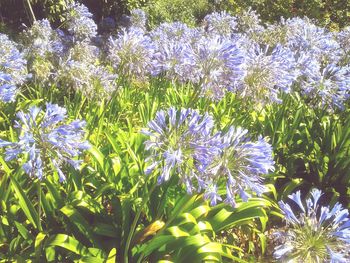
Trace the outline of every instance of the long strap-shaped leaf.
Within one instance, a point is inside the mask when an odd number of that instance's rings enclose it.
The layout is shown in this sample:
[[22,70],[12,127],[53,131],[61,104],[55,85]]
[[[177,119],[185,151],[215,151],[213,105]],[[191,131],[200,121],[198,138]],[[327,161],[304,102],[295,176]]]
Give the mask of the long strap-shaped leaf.
[[38,216],[38,214],[34,207],[34,206],[22,189],[15,178],[12,175],[11,180],[12,186],[18,198],[20,206],[27,218],[30,222],[35,228],[38,228],[39,224],[38,220],[40,220]]

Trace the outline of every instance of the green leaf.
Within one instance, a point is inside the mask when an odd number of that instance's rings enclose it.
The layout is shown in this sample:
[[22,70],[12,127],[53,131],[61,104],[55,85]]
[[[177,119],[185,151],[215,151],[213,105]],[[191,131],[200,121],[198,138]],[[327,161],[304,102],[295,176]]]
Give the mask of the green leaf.
[[104,159],[105,161],[105,156],[94,146],[92,146],[89,150],[89,151],[97,162],[102,170],[104,171],[105,169],[105,164]]
[[39,224],[38,222],[39,218],[38,214],[33,205],[29,200],[28,198],[17,181],[14,177],[11,177],[11,182],[14,190],[19,200],[19,204],[21,208],[25,214],[28,219],[35,228],[37,228]]
[[108,257],[106,261],[106,263],[114,263],[116,262],[117,252],[116,248],[112,248],[114,249],[111,249],[108,255]]
[[70,206],[65,206],[59,210],[69,218],[70,222],[78,228],[80,232],[88,238],[93,244],[97,244],[98,243],[93,234],[93,232],[89,224],[81,214],[74,208]]
[[15,225],[19,232],[26,241],[30,244],[33,242],[34,238],[33,236],[27,229],[24,225],[16,221],[14,221]]
[[114,226],[110,224],[98,223],[94,228],[94,233],[100,235],[115,238],[117,238],[117,230]]
[[79,241],[72,237],[65,234],[58,234],[48,238],[45,243],[45,247],[47,248],[52,247],[61,247],[74,253],[81,256],[93,256],[86,247],[79,242]]
[[46,236],[47,235],[41,232],[39,232],[35,240],[34,251],[35,249],[35,258],[38,260],[40,257],[42,248],[42,244]]

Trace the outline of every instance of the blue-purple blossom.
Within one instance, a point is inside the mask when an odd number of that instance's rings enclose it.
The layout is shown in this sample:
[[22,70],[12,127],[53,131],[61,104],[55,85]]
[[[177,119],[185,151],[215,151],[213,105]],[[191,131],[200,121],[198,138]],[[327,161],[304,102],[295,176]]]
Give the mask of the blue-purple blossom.
[[202,188],[206,189],[213,182],[218,185],[222,182],[226,182],[226,202],[234,207],[236,206],[235,197],[237,193],[245,203],[254,191],[259,196],[267,190],[263,183],[264,181],[262,176],[274,170],[274,163],[272,155],[272,147],[265,139],[260,138],[255,142],[250,140],[248,136],[248,131],[241,128],[230,127],[226,133],[217,135],[220,139],[220,151],[216,156],[212,156],[212,160],[206,168],[202,177],[203,183]]
[[149,75],[154,75],[158,73],[157,67],[153,64],[155,63],[154,57],[156,50],[156,48],[150,37],[147,36],[144,31],[138,28],[132,27],[128,29],[129,30],[124,29],[118,34],[117,38],[110,37],[109,42],[109,47],[108,58],[112,64],[112,66],[125,76],[130,77],[134,77],[140,79],[145,79]]
[[34,21],[33,25],[24,32],[24,36],[23,41],[26,56],[33,58],[36,56],[42,57],[57,55],[62,53],[64,49],[63,44],[60,38],[58,33],[52,29],[50,22],[46,19]]
[[19,131],[19,138],[18,142],[8,142],[0,139],[0,147],[5,147],[5,160],[10,161],[14,159],[18,159],[20,155],[27,156],[26,161],[22,166],[24,170],[29,176],[41,179],[53,170],[57,171],[60,181],[64,181],[66,177],[61,169],[64,164],[69,164],[75,169],[79,169],[81,162],[77,158],[82,152],[90,147],[89,143],[83,139],[85,134],[83,129],[85,125],[85,121],[75,120],[65,125],[66,113],[66,109],[54,104],[46,103],[46,112],[35,106],[31,107],[27,113],[21,111],[17,113],[18,122],[17,120],[15,126]]
[[311,191],[311,197],[307,198],[305,204],[302,200],[300,190],[288,196],[295,204],[294,208],[282,201],[278,202],[287,223],[287,231],[278,232],[280,245],[275,248],[274,257],[284,262],[338,262],[348,262],[343,248],[349,247],[350,239],[350,223],[348,210],[343,208],[338,202],[333,207],[327,206],[321,206],[319,202],[322,192],[316,188]]
[[237,25],[236,18],[228,14],[228,13],[224,11],[219,13],[217,12],[212,13],[205,16],[203,23],[205,27],[206,33],[207,31],[210,35],[214,35],[225,36],[230,37],[232,33],[234,33],[236,25]]
[[348,66],[340,67],[333,64],[328,64],[325,68],[321,69],[320,66],[317,71],[309,72],[301,82],[300,84],[302,93],[307,95],[309,99],[313,101],[316,105],[320,103],[330,109],[339,109],[343,110],[345,102],[349,99],[350,93],[350,67]]
[[87,7],[82,4],[77,3],[73,3],[68,6],[67,11],[66,17],[65,26],[73,38],[74,42],[78,41],[82,41],[89,40],[97,35],[97,26],[93,19],[92,20],[92,15],[89,11]]
[[27,68],[26,66],[27,62],[24,58],[22,53],[18,50],[14,42],[9,39],[6,35],[0,33],[0,101],[6,102],[10,102],[14,101],[17,94],[19,90],[19,86],[23,84],[29,76],[27,72]]
[[249,37],[254,39],[256,34],[258,34],[264,30],[264,27],[258,13],[253,10],[249,9],[241,12],[237,15],[236,20],[236,27],[238,32],[241,33],[247,34]]
[[264,104],[270,102],[281,102],[279,96],[281,92],[288,93],[290,92],[292,84],[297,78],[299,74],[293,53],[288,49],[278,44],[271,52],[268,47],[262,48],[258,45],[254,45],[252,50],[246,50],[246,59],[245,64],[246,74],[243,81],[237,83],[235,90],[241,97],[247,97],[255,102]]
[[157,52],[154,57],[155,61],[155,65],[154,70],[164,75],[172,81],[179,81],[182,83],[193,80],[193,68],[196,63],[195,53],[192,47],[196,44],[201,37],[203,32],[199,30],[190,28],[184,24],[179,22],[172,23],[164,23],[159,26],[149,33],[153,42],[155,43]]
[[145,171],[148,176],[151,172],[159,173],[158,180],[159,184],[169,180],[173,176],[177,175],[186,187],[188,193],[199,192],[204,192],[204,198],[210,201],[210,205],[216,205],[218,201],[222,201],[223,197],[218,193],[218,189],[226,183],[226,197],[225,201],[234,207],[236,195],[240,195],[243,201],[247,201],[253,192],[259,195],[266,191],[263,181],[262,175],[268,173],[273,170],[272,147],[261,137],[255,143],[247,137],[247,131],[240,128],[231,127],[227,133],[213,133],[214,122],[212,117],[206,113],[201,116],[197,111],[190,109],[177,110],[170,108],[168,112],[162,111],[157,112],[155,120],[149,122],[148,129],[142,132],[151,137],[145,142],[146,148],[151,154],[146,160],[149,164]]
[[55,76],[57,66],[66,48],[60,36],[56,31],[52,29],[48,19],[44,19],[35,21],[32,26],[23,33],[22,43],[24,51],[23,51],[25,56],[28,61],[28,70],[33,74],[33,79],[37,82],[44,83],[48,81],[53,79]]
[[159,170],[158,184],[169,180],[173,173],[177,174],[181,182],[185,184],[189,193],[195,189],[194,182],[200,179],[200,171],[208,162],[218,149],[211,137],[211,131],[214,125],[213,118],[207,114],[202,115],[192,109],[184,109],[178,110],[171,108],[166,112],[162,110],[157,112],[155,119],[149,122],[148,126],[148,130],[144,130],[143,133],[151,137],[145,142],[146,150],[150,150],[150,157],[146,159],[150,164],[146,169],[146,174],[150,174],[154,170]]
[[340,57],[340,47],[338,43],[335,38],[335,35],[329,32],[324,28],[319,27],[313,24],[309,19],[305,18],[300,18],[296,17],[282,21],[283,25],[286,29],[286,37],[287,41],[286,45],[297,54],[306,53],[311,56],[317,59],[321,63],[337,63]]
[[157,70],[170,80],[174,81],[178,81],[184,83],[190,79],[192,70],[195,64],[195,57],[192,51],[191,45],[189,43],[177,41],[170,41],[166,40],[158,44],[158,53],[154,58],[157,66]]
[[110,72],[109,69],[101,65],[92,64],[91,62],[87,61],[72,60],[68,60],[61,64],[57,79],[59,86],[64,87],[68,87],[76,91],[81,93],[84,97],[97,99],[96,98],[102,99],[105,98],[109,98],[117,88],[116,81],[117,75]]
[[160,44],[164,42],[174,42],[192,44],[196,42],[205,33],[201,29],[195,28],[189,28],[186,24],[179,22],[174,22],[172,23],[163,23],[161,24],[150,32],[150,36],[155,43]]
[[202,37],[197,43],[193,45],[192,49],[194,60],[194,65],[188,73],[188,80],[198,86],[200,95],[213,100],[219,100],[224,96],[227,90],[232,90],[235,83],[242,80],[245,76],[244,65],[244,59],[242,50],[234,43],[228,39],[219,37]]
[[350,26],[348,26],[340,31],[337,35],[337,39],[339,43],[341,48],[348,51],[350,50]]
[[146,13],[143,10],[139,9],[132,9],[130,13],[130,18],[131,26],[133,27],[137,27],[144,30],[146,29],[147,17]]

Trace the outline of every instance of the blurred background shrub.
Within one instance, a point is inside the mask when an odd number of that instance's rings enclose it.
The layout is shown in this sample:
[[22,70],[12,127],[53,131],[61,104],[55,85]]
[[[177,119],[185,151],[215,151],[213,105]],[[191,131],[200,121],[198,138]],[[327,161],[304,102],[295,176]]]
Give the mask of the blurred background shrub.
[[[124,14],[128,14],[131,9],[140,8],[146,11],[149,15],[149,25],[152,27],[164,21],[181,21],[193,26],[199,23],[205,15],[214,11],[220,11],[225,10],[233,14],[236,14],[242,11],[250,8],[257,11],[260,15],[261,19],[266,22],[273,22],[279,20],[282,16],[286,18],[297,16],[307,16],[317,21],[319,25],[325,26],[335,30],[350,25],[350,2],[347,0],[245,0],[200,0],[196,1],[176,0],[81,0],[81,2],[88,7],[97,23],[106,17],[111,17],[117,20]],[[5,27],[17,30],[21,30],[23,24],[30,25],[33,18],[28,4],[29,2],[35,15],[36,19],[47,18],[57,26],[62,22],[63,14],[70,0],[0,0],[0,31],[5,32]]]

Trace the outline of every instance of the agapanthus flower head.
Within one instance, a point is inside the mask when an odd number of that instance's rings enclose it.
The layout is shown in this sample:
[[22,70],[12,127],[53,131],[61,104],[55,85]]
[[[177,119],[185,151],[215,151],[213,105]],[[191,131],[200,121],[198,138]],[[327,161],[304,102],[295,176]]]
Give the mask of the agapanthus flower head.
[[87,7],[82,4],[77,3],[73,3],[68,6],[67,9],[66,19],[65,26],[70,34],[73,36],[73,41],[82,41],[89,40],[97,35],[97,26],[93,19],[92,20],[92,15],[89,11]]
[[344,60],[343,63],[345,64],[349,64],[350,62],[350,26],[348,26],[340,31],[336,36],[338,42],[342,51],[342,59]]
[[311,197],[307,198],[305,204],[302,200],[300,190],[288,196],[294,203],[294,208],[287,203],[280,201],[279,204],[287,224],[287,231],[278,232],[279,240],[281,244],[275,248],[274,257],[285,262],[349,262],[344,253],[344,248],[349,247],[350,239],[350,223],[348,210],[343,208],[341,204],[337,203],[332,207],[319,205],[322,194],[321,190],[316,189],[311,190]]
[[66,48],[60,36],[56,31],[52,29],[50,23],[47,19],[35,21],[32,26],[25,31],[22,38],[23,52],[25,57],[28,61],[28,69],[32,75],[34,80],[43,84],[51,80],[55,74],[55,69]]
[[59,86],[72,88],[74,91],[79,92],[85,97],[89,99],[96,98],[100,99],[109,98],[117,88],[115,81],[118,76],[112,72],[102,65],[97,65],[87,61],[68,60],[61,64],[58,72],[56,81],[58,82]]
[[171,107],[168,112],[162,111],[157,112],[155,119],[148,124],[148,129],[142,132],[151,138],[145,142],[146,148],[151,154],[146,160],[150,165],[145,169],[147,175],[153,172],[159,172],[158,183],[160,184],[169,180],[171,176],[177,175],[185,186],[189,195],[195,191],[204,193],[204,198],[210,201],[211,206],[224,199],[217,189],[226,184],[226,197],[225,201],[234,207],[236,205],[235,198],[237,194],[246,202],[253,192],[259,195],[266,191],[262,176],[273,170],[272,147],[262,137],[255,142],[251,141],[247,135],[247,131],[240,128],[231,127],[227,133],[213,133],[214,122],[212,117],[207,113],[202,115],[192,109],[185,109],[177,110]]
[[200,38],[203,32],[203,31],[193,28],[189,28],[186,24],[179,22],[175,22],[171,23],[163,23],[161,24],[150,32],[150,36],[155,43],[161,43],[165,41],[170,42],[168,41],[175,42],[186,43],[190,44],[196,42],[198,38]]
[[[279,23],[267,24],[266,25],[263,30],[261,30],[254,33],[256,34],[251,34],[249,37],[256,42],[260,44],[267,45],[273,47],[277,45],[285,45],[287,41],[287,29],[283,24],[283,22]],[[282,21],[284,21],[283,18]]]
[[171,175],[175,172],[179,177],[181,182],[185,184],[188,192],[192,192],[194,188],[194,182],[200,178],[199,170],[205,166],[217,149],[214,142],[211,137],[211,131],[214,125],[213,118],[207,114],[202,115],[198,112],[192,109],[185,109],[177,110],[171,107],[167,112],[162,110],[157,112],[155,119],[149,122],[148,129],[142,132],[151,138],[145,142],[146,150],[150,150],[150,157],[147,159],[150,164],[146,170],[146,174],[150,174],[153,170],[157,169],[160,174],[158,178],[158,183],[162,183],[169,180]]
[[201,96],[214,100],[219,100],[224,96],[227,90],[231,90],[235,84],[237,82],[244,78],[245,73],[244,68],[244,59],[242,50],[234,43],[228,39],[215,36],[217,37],[202,37],[192,48],[194,62],[193,66],[188,73],[188,80],[199,85]]
[[338,32],[337,37],[339,43],[341,47],[341,48],[349,50],[350,48],[350,26],[348,26],[342,29],[342,30]]
[[19,142],[8,142],[0,139],[0,146],[6,148],[5,155],[5,160],[8,161],[19,158],[22,155],[27,156],[27,160],[23,165],[23,169],[28,175],[42,179],[49,171],[56,170],[61,181],[65,180],[65,175],[61,169],[64,164],[68,164],[77,169],[79,168],[81,161],[76,159],[82,152],[90,147],[89,143],[83,139],[85,134],[84,129],[85,121],[75,120],[65,125],[66,113],[66,109],[54,104],[47,103],[45,111],[35,106],[31,107],[27,113],[21,111],[17,113],[18,120],[15,126],[19,131]]
[[131,26],[140,28],[145,30],[146,29],[147,17],[146,13],[141,9],[132,9],[130,13],[130,18]]
[[14,101],[20,85],[22,85],[30,75],[28,75],[27,68],[26,66],[27,62],[24,58],[22,53],[18,50],[14,42],[9,39],[6,35],[0,33],[0,101],[7,102]]
[[309,72],[301,82],[301,92],[309,98],[317,107],[320,103],[322,107],[323,106],[327,106],[330,110],[339,109],[343,110],[345,102],[349,99],[350,95],[350,67],[348,66],[340,67],[333,64],[328,64],[323,70],[321,67],[316,71]]
[[98,62],[101,53],[99,48],[97,46],[93,45],[89,42],[78,42],[69,49],[66,55],[67,58],[68,56],[68,60],[72,60],[77,61],[88,63],[95,64]]
[[228,14],[228,13],[224,11],[222,12],[216,12],[206,15],[203,22],[205,29],[205,31],[212,35],[226,36],[230,38],[231,34],[235,31],[236,24],[237,26],[236,19],[236,18]]
[[255,10],[249,9],[248,10],[244,10],[237,15],[236,20],[237,24],[236,27],[238,31],[238,32],[246,34],[250,36],[251,36],[255,34],[264,30],[264,27],[258,13]]
[[155,69],[155,64],[154,55],[156,51],[156,47],[150,38],[146,35],[144,31],[138,28],[132,27],[128,29],[129,30],[124,29],[118,34],[117,38],[110,37],[109,42],[109,49],[108,58],[115,69],[127,77],[133,77],[141,79],[145,79],[149,75],[154,75],[158,73],[157,69]]
[[159,73],[163,73],[165,77],[173,81],[178,81],[182,83],[188,81],[189,77],[189,73],[192,69],[195,64],[195,58],[190,44],[177,41],[170,41],[166,40],[158,44],[158,49],[157,56],[154,57],[157,62]]
[[26,55],[32,58],[36,56],[44,57],[47,56],[51,56],[55,54],[61,54],[64,48],[63,44],[56,31],[52,29],[50,22],[46,19],[34,21],[33,25],[24,32],[23,41],[24,46]]
[[236,206],[235,197],[236,194],[240,195],[243,201],[247,201],[253,192],[260,196],[267,190],[263,183],[264,181],[262,176],[274,170],[274,163],[272,153],[272,147],[265,139],[261,137],[256,141],[252,141],[248,135],[248,131],[239,127],[238,128],[231,126],[226,133],[218,135],[221,141],[219,154],[213,157],[202,178],[203,183],[201,187],[204,189],[209,189],[208,187],[213,184],[218,185],[224,181],[226,184],[226,197],[225,201],[234,207]]
[[336,40],[335,35],[329,32],[324,28],[316,26],[310,19],[306,18],[300,18],[296,17],[294,18],[288,19],[283,22],[286,30],[286,37],[287,41],[286,45],[297,54],[305,52],[310,56],[314,56],[320,63],[337,63],[341,56],[340,50],[340,46]]
[[246,74],[242,82],[237,83],[235,91],[242,97],[247,97],[256,103],[265,104],[271,102],[281,102],[278,95],[282,92],[289,93],[292,85],[299,75],[293,53],[288,49],[278,45],[271,51],[268,46],[263,48],[258,45],[255,45],[253,50],[247,50],[245,64]]

